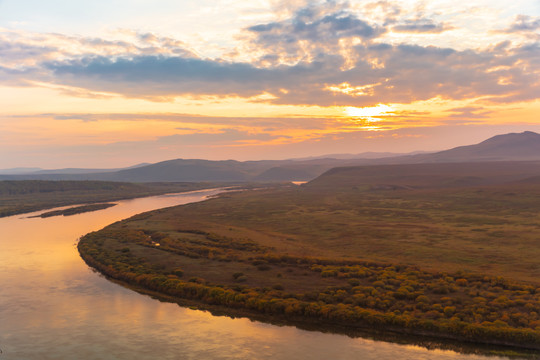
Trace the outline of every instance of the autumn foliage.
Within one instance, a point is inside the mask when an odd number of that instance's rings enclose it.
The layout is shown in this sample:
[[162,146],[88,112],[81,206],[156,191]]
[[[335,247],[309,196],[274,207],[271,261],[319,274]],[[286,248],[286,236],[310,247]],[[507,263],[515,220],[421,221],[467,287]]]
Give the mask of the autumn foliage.
[[[107,228],[83,237],[79,243],[79,251],[88,264],[111,277],[133,285],[181,299],[188,299],[297,321],[303,319],[322,323],[393,330],[414,334],[425,334],[477,342],[514,345],[540,349],[540,288],[530,284],[512,281],[504,278],[461,272],[452,273],[432,272],[409,266],[356,261],[348,261],[299,257],[276,253],[271,249],[246,240],[237,240],[200,231],[183,231],[200,236],[200,241],[177,241],[164,234],[134,229]],[[199,277],[185,278],[182,267],[159,265],[149,257],[135,255],[133,250],[142,248],[152,249],[152,253],[173,255],[179,259],[197,259],[213,262],[247,264],[255,271],[264,271],[260,266],[283,270],[277,277],[282,280],[287,277],[287,271],[305,272],[306,279],[333,279],[336,285],[323,287],[316,291],[300,292],[282,285],[260,287],[245,285],[250,273],[235,272],[230,275],[231,282],[226,284]]]

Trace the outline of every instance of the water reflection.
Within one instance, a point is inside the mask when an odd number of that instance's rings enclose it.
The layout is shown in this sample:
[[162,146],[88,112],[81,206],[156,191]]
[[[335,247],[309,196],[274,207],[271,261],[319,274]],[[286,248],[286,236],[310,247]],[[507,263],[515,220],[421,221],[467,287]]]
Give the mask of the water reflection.
[[87,232],[99,229],[113,222],[144,211],[201,200],[218,192],[218,190],[171,196],[162,196],[122,201],[116,206],[104,210],[65,217],[29,218],[25,215],[0,219],[0,347],[3,351],[0,359],[150,359],[367,359],[486,359],[482,356],[457,354],[451,351],[430,351],[421,347],[407,346],[340,335],[306,331],[290,326],[281,327],[242,319],[214,316],[207,312],[191,310],[169,303],[164,303],[114,284],[89,269],[80,258],[75,247],[76,239]]

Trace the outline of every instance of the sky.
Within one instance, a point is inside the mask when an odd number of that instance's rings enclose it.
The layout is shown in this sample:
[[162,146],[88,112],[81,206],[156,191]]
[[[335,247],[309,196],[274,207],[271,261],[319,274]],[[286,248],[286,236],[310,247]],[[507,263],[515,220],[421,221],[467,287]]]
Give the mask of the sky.
[[227,159],[246,160],[281,159],[342,153],[435,151],[479,142],[497,134],[540,130],[540,0],[471,0],[459,3],[453,0],[352,1],[252,0],[93,0],[0,0],[0,169],[18,167],[62,168],[67,167],[111,168],[178,158]]

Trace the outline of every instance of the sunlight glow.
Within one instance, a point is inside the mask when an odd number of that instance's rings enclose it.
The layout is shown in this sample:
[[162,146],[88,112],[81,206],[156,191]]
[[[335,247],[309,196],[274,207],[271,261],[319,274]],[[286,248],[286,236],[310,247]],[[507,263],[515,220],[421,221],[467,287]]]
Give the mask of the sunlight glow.
[[[512,132],[539,129],[540,62],[535,61],[540,53],[538,0],[518,0],[510,4],[501,0],[472,0],[464,4],[449,0],[359,1],[302,1],[258,0],[254,2],[203,0],[199,2],[163,0],[158,8],[147,1],[58,2],[0,0],[0,165],[0,169],[15,167],[82,167],[118,167],[132,164],[134,156],[149,161],[177,158],[243,159],[310,156],[314,153],[374,151],[378,147],[389,151],[440,150],[465,141],[456,129],[477,129],[473,141],[484,139],[500,131]],[[416,141],[419,133],[426,142]],[[306,23],[302,30],[294,24]]]
[[388,105],[383,104],[379,104],[373,107],[346,107],[345,110],[346,114],[352,117],[367,118],[371,121],[380,121],[379,117],[388,116],[392,116],[395,109]]

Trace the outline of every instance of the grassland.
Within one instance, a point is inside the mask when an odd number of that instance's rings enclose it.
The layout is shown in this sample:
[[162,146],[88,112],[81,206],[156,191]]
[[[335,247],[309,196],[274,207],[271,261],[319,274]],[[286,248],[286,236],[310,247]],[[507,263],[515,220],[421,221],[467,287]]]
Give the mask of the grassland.
[[430,335],[473,342],[509,345],[540,349],[540,222],[540,186],[531,180],[497,185],[470,186],[471,177],[437,177],[437,182],[419,176],[398,183],[378,178],[375,183],[357,176],[353,181],[339,171],[302,186],[227,194],[208,201],[141,214],[84,237],[79,244],[79,250],[87,263],[114,278],[132,285],[181,299],[188,299],[290,320],[307,320],[320,324],[337,324],[355,327],[367,327],[420,335]]
[[187,205],[162,212],[156,211],[147,219],[134,219],[131,223],[134,227],[168,233],[180,229],[196,229],[238,239],[249,239],[259,244],[274,248],[280,253],[298,256],[318,257],[347,260],[356,259],[420,266],[425,269],[440,271],[472,271],[494,276],[504,275],[512,279],[537,283],[540,278],[540,248],[537,243],[540,236],[540,186],[496,186],[479,188],[402,190],[334,190],[325,192],[309,188],[229,194],[208,202]]
[[121,182],[93,181],[45,181],[37,180],[9,181],[0,181],[0,217],[36,211],[56,207],[84,203],[95,203],[178,192],[183,192],[222,186],[225,184],[211,183],[148,183],[140,184]]

